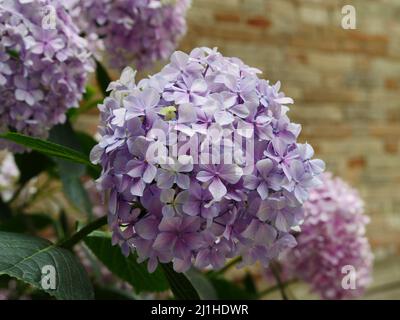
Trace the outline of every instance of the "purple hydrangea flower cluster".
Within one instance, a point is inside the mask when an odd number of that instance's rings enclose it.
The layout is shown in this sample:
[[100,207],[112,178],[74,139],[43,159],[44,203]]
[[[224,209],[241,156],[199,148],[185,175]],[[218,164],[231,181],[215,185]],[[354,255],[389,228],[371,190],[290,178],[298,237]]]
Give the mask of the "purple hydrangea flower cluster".
[[158,60],[167,59],[175,49],[179,40],[186,32],[186,22],[185,18],[186,12],[190,5],[190,0],[112,0],[67,0],[67,6],[82,30],[94,45],[94,49],[106,48],[110,66],[121,70],[124,66],[135,64],[136,68],[141,69],[149,66]]
[[[38,137],[46,137],[49,129],[56,124],[64,122],[66,118],[65,113],[68,108],[77,107],[84,91],[88,71],[93,71],[93,64],[87,46],[87,42],[79,36],[78,31],[59,1],[45,0],[36,1],[22,0],[1,0],[0,5],[0,132],[11,130]],[[15,151],[22,149],[14,145],[1,141],[0,148],[5,147],[11,148]]]
[[[331,174],[326,173],[322,177],[323,184],[311,190],[309,199],[305,204],[305,221],[301,227],[302,231],[297,237],[298,246],[286,254],[282,262],[287,275],[297,277],[310,284],[313,291],[325,299],[334,299],[355,298],[361,296],[371,280],[373,256],[368,240],[365,235],[365,228],[370,219],[364,213],[364,204],[357,191],[351,187],[339,178],[333,178]],[[342,280],[351,269],[355,269],[355,284],[354,288],[342,288]],[[347,270],[345,266],[351,266]],[[350,277],[348,284],[352,281]]]
[[140,261],[148,260],[148,269],[154,271],[158,262],[173,262],[176,271],[185,271],[193,264],[200,268],[221,268],[228,258],[242,256],[242,265],[252,264],[258,260],[265,265],[286,248],[295,246],[296,242],[290,232],[303,218],[302,204],[308,199],[308,189],[320,183],[318,176],[324,169],[324,162],[312,158],[314,151],[310,145],[296,143],[301,127],[291,122],[286,114],[292,99],[279,92],[280,84],[271,85],[268,81],[259,79],[257,75],[260,71],[244,64],[240,59],[223,57],[216,49],[196,48],[188,55],[177,50],[171,57],[171,61],[158,73],[135,84],[135,72],[128,67],[124,70],[120,79],[109,85],[110,95],[99,107],[101,112],[100,143],[90,152],[93,163],[100,163],[103,170],[97,186],[108,194],[109,212],[109,224],[113,232],[113,242],[120,245],[125,255],[136,250]]

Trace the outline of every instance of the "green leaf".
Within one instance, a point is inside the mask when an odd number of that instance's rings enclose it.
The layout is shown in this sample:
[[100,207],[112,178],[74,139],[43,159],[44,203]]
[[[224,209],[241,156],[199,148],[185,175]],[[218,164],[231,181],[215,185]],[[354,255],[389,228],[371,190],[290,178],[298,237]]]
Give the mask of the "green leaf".
[[217,298],[217,293],[209,279],[202,273],[199,271],[193,268],[189,269],[185,274],[196,290],[202,300],[216,300]]
[[[34,287],[42,290],[59,299],[93,299],[94,296],[92,287],[88,277],[84,269],[77,260],[75,256],[69,251],[58,247],[47,240],[31,236],[13,233],[4,232],[0,232],[0,275],[8,275],[30,284]],[[51,265],[55,267],[56,275],[56,289],[51,289],[43,290],[41,282],[42,276],[42,268],[47,265]]]
[[82,152],[83,151],[80,142],[69,121],[67,121],[63,124],[57,125],[53,127],[50,131],[49,136],[49,141],[62,145],[82,154],[86,155],[86,157],[89,155]]
[[77,151],[59,144],[54,143],[36,138],[12,132],[8,132],[0,135],[0,138],[6,139],[14,142],[47,155],[68,160],[72,162],[79,163],[92,166],[87,156]]
[[100,88],[102,92],[104,97],[108,96],[107,89],[111,81],[112,81],[107,71],[102,64],[98,61],[96,61],[96,79]]
[[27,214],[19,213],[3,221],[0,225],[0,231],[16,232],[21,233],[29,233],[32,231],[39,231],[53,224],[53,220],[47,215],[43,214]]
[[144,292],[161,292],[169,289],[168,283],[161,270],[158,267],[155,272],[150,274],[147,270],[146,263],[138,263],[136,254],[132,254],[126,257],[121,253],[121,249],[117,246],[112,246],[111,242],[111,238],[107,233],[97,231],[85,238],[84,242],[98,259],[114,274],[123,280],[131,284],[137,293]]
[[77,140],[78,140],[83,153],[87,155],[90,155],[90,153],[94,146],[98,143],[93,137],[86,133],[84,132],[78,131],[76,132],[75,132]]
[[211,276],[210,280],[216,291],[219,299],[228,300],[251,300],[256,299],[255,295],[246,291],[246,290],[235,284],[231,282],[219,277],[215,277]]
[[87,193],[81,182],[79,177],[74,175],[68,176],[68,171],[60,168],[60,177],[63,185],[63,189],[67,197],[74,206],[76,208],[81,212],[87,215],[90,220],[93,216],[92,211],[92,207],[91,202]]
[[1,197],[0,198],[0,221],[11,218],[12,216],[12,212],[10,207],[3,201]]
[[[67,197],[76,208],[90,217],[92,217],[92,205],[88,195],[81,182],[81,177],[86,173],[86,168],[84,165],[67,161],[63,159],[55,159],[57,166],[59,175],[63,185],[63,189]],[[79,152],[82,152],[82,148],[79,140],[68,121],[65,124],[54,126],[50,132],[49,139],[50,140],[55,143],[62,143],[66,146]]]
[[178,273],[173,270],[172,262],[167,264],[161,264],[162,268],[167,279],[170,285],[172,291],[176,299],[181,300],[200,300],[200,296],[192,284],[186,276],[182,273]]
[[135,297],[122,290],[118,290],[118,289],[100,286],[96,286],[94,287],[95,293],[95,299],[98,300],[135,300]]
[[9,282],[12,278],[7,275],[1,275],[0,278],[0,288],[8,288]]
[[[83,153],[89,155],[94,146],[97,144],[97,141],[91,136],[83,132],[76,132],[76,136],[82,148]],[[86,167],[87,171],[87,174],[94,179],[97,179],[99,176],[99,172],[100,174],[98,167],[88,166]]]
[[89,101],[90,100],[95,96],[96,92],[96,88],[90,85],[87,85],[85,89],[86,89],[84,93],[83,98],[85,101]]
[[105,100],[103,99],[97,99],[83,103],[82,104],[79,108],[74,108],[69,110],[67,114],[67,115],[71,122],[74,122],[80,115],[89,111],[95,108]]
[[11,50],[6,50],[7,54],[9,54],[11,58],[15,59],[19,59],[19,52],[15,50],[9,49]]
[[14,157],[20,173],[19,183],[22,185],[29,181],[30,179],[51,168],[54,166],[54,162],[47,156],[43,154],[36,151],[33,151],[29,153],[15,154]]
[[243,283],[246,291],[252,294],[256,295],[257,293],[256,284],[255,286],[254,280],[252,276],[249,272],[247,272],[244,278]]

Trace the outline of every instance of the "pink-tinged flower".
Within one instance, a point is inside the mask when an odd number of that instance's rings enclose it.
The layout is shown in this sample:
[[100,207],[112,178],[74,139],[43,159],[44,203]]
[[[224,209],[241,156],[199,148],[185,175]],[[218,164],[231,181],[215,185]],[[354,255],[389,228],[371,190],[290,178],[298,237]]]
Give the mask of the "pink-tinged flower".
[[[265,265],[287,248],[294,247],[295,241],[291,233],[303,220],[302,202],[308,198],[308,190],[319,182],[318,175],[323,171],[323,162],[313,159],[313,152],[309,145],[302,145],[296,142],[300,127],[292,123],[286,115],[287,107],[281,104],[291,102],[279,90],[279,85],[272,86],[258,78],[259,70],[246,66],[240,59],[223,57],[216,49],[196,48],[189,54],[177,51],[171,57],[171,62],[158,73],[135,84],[135,71],[124,68],[121,79],[110,84],[110,95],[99,107],[101,112],[100,143],[92,149],[91,160],[104,168],[97,185],[109,195],[109,223],[115,239],[125,254],[135,250],[140,261],[148,261],[148,270],[154,271],[158,263],[172,262],[176,271],[181,272],[193,266],[219,268],[231,257],[242,256],[243,264],[252,264],[258,261]],[[141,204],[143,212],[137,216],[127,215],[126,205],[138,208],[137,203]],[[253,141],[253,148],[245,145]]]
[[[16,131],[28,135],[42,138],[46,138],[50,129],[55,125],[65,121],[68,109],[77,107],[85,90],[85,86],[88,76],[88,72],[93,71],[93,62],[90,55],[87,42],[79,36],[78,29],[62,6],[61,1],[57,0],[30,1],[14,0],[5,0],[0,2],[0,134],[9,131]],[[56,21],[54,29],[47,29],[42,26],[45,10],[50,4],[55,9]],[[21,146],[1,140],[0,148],[7,148],[13,151],[25,151]]]
[[[298,246],[292,250],[286,252],[281,262],[286,276],[290,278],[298,278],[311,285],[311,290],[325,299],[337,299],[356,298],[361,296],[368,285],[371,281],[372,273],[373,254],[365,234],[365,228],[370,219],[364,213],[364,204],[357,191],[351,187],[339,178],[333,178],[331,174],[323,174],[322,185],[314,188],[310,191],[310,197],[304,206],[305,210],[305,219],[300,232],[296,237]],[[342,285],[343,279],[349,271],[354,272],[354,289],[345,289]]]

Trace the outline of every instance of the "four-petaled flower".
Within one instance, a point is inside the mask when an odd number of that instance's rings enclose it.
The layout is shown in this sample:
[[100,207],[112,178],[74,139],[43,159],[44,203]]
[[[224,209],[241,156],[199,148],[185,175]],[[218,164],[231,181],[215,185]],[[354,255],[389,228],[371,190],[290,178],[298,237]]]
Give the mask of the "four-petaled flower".
[[207,165],[201,165],[198,173],[196,177],[200,182],[205,182],[209,184],[208,189],[215,200],[220,200],[227,194],[227,189],[224,183],[228,183],[233,184],[237,183],[243,174],[243,170],[238,166],[234,164],[211,164]]

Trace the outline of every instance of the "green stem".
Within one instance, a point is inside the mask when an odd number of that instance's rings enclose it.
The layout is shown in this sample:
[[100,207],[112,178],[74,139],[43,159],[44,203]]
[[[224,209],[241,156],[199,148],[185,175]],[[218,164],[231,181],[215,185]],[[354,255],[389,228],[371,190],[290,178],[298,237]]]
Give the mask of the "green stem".
[[371,288],[365,293],[365,297],[368,296],[379,293],[395,290],[399,288],[400,288],[400,281],[394,281],[396,282],[387,283]]
[[69,238],[63,241],[58,245],[66,249],[71,249],[79,242],[92,232],[107,224],[107,216],[104,216],[100,218],[91,222],[74,234]]
[[242,258],[240,257],[236,257],[228,262],[223,268],[213,273],[216,275],[220,275],[223,274],[231,268],[238,263],[242,261]]
[[75,121],[78,116],[90,110],[95,107],[99,104],[103,102],[103,99],[97,99],[87,103],[79,108],[73,110],[77,110],[70,116],[71,121]]
[[[258,297],[260,298],[276,291],[280,289],[278,284],[274,286],[270,287],[258,293]],[[295,279],[292,279],[282,284],[285,288],[292,284],[297,282],[299,280]]]
[[285,286],[280,278],[279,269],[275,262],[271,262],[270,265],[270,269],[277,282],[277,286],[281,294],[283,300],[289,300],[287,295],[285,291]]

